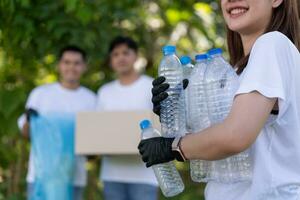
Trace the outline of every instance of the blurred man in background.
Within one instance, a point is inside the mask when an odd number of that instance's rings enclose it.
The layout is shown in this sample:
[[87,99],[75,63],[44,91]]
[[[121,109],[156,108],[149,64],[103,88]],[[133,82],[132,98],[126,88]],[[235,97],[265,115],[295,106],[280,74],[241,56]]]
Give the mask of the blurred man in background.
[[[116,37],[111,43],[109,48],[110,64],[117,77],[117,79],[101,87],[98,92],[97,110],[102,111],[127,111],[148,110],[152,110],[151,96],[152,78],[145,75],[141,75],[134,69],[134,65],[137,59],[138,48],[136,43],[131,38],[125,37]],[[125,156],[104,156],[102,162],[101,174],[100,178],[104,184],[104,195],[106,200],[157,200],[157,183],[152,169],[147,169],[139,156]],[[119,138],[116,134],[115,139]]]
[[[60,50],[58,67],[59,77],[59,82],[57,82],[40,86],[34,89],[30,94],[26,104],[27,112],[19,118],[18,124],[21,130],[23,136],[30,138],[30,128],[29,126],[30,114],[34,114],[51,112],[62,113],[74,113],[81,111],[87,111],[95,109],[96,99],[96,95],[88,89],[80,85],[80,78],[87,69],[86,62],[86,53],[78,47],[74,46],[68,46]],[[86,158],[78,155],[75,160],[74,173],[74,200],[78,200],[82,199],[83,191],[86,184],[86,173],[85,166]],[[29,169],[27,177],[28,187],[28,199],[31,199],[34,192],[35,174],[33,153],[30,153]]]

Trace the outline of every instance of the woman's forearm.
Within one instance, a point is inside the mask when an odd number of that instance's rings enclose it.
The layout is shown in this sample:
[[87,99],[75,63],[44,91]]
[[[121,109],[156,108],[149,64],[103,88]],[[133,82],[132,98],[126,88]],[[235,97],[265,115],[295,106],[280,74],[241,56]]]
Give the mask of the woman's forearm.
[[252,144],[253,144],[267,120],[277,100],[276,98],[268,98],[257,92],[251,92],[253,93],[242,94],[235,97],[231,111],[223,123],[221,123],[206,129],[197,134],[191,134],[184,137],[181,142],[181,148],[187,159],[195,159],[212,160],[221,159],[241,152],[247,149]]
[[224,123],[221,123],[206,129],[196,134],[189,134],[182,139],[181,144],[181,148],[183,152],[187,159],[215,160],[222,159],[240,152],[240,147],[237,145],[233,143],[235,143],[233,135],[233,131]]

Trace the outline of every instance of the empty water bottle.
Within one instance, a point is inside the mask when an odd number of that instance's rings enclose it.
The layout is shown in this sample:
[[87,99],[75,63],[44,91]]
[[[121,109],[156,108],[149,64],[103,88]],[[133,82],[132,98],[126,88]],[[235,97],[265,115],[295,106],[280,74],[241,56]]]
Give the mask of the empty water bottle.
[[189,79],[191,74],[194,67],[194,64],[193,66],[192,61],[190,57],[188,56],[182,56],[181,58],[180,56],[180,61],[182,65],[183,69],[183,78],[185,79]]
[[[194,66],[191,62],[192,61],[190,57],[186,56],[182,56],[181,58],[180,56],[180,61],[182,65],[183,71],[183,78],[189,80],[193,70]],[[188,113],[190,112],[189,108],[188,95],[188,89],[184,90],[185,104],[185,108],[186,126],[186,130],[189,131],[191,130],[190,126],[191,120]]]
[[[204,76],[207,66],[207,61],[208,57],[207,54],[200,54],[195,56],[196,63],[193,72],[190,77],[189,82],[189,87],[187,88],[188,92],[187,91],[188,97],[188,112],[187,114],[189,121],[190,128],[189,132],[196,133],[210,126],[210,123],[208,115],[207,105],[205,91],[205,87]],[[190,163],[191,177],[193,181],[198,182],[206,182],[211,170],[211,162],[202,160],[191,160]]]
[[225,60],[222,56],[222,49],[213,49],[208,52],[211,59],[209,63],[208,68],[205,75],[206,87],[207,94],[208,108],[210,120],[213,124],[223,121],[227,116],[230,110],[233,100],[234,95],[239,85],[238,77],[233,68]]
[[160,64],[158,72],[160,76],[164,76],[166,79],[166,81],[170,86],[167,92],[169,96],[165,100],[161,102],[161,113],[160,117],[161,121],[161,129],[164,137],[170,137],[183,136],[185,133],[185,107],[184,102],[185,102],[182,82],[183,78],[183,70],[180,61],[176,55],[176,46],[163,46],[163,52],[164,56]]
[[[233,68],[225,60],[222,56],[222,49],[211,49],[208,53],[211,59],[208,65],[205,75],[205,89],[206,93],[208,110],[210,122],[212,124],[220,123],[226,118],[230,111],[233,101],[234,95],[239,85],[238,81],[238,77]],[[251,176],[251,163],[249,153],[248,151],[236,155],[222,160],[214,161],[212,163],[212,171],[210,175],[210,179],[217,181],[224,182],[233,182],[246,180],[250,180]]]
[[209,126],[210,126],[210,120],[209,122],[207,103],[205,91],[205,86],[204,77],[207,66],[207,58],[208,58],[206,54],[199,54],[201,55],[196,55],[195,60],[196,58],[196,63],[193,72],[190,77],[189,81],[189,85],[187,89],[188,97],[188,104],[189,108],[188,117],[190,120],[191,130],[189,130],[193,133],[194,133],[198,132]]
[[[176,195],[180,193],[184,190],[184,185],[179,173],[176,168],[173,162],[169,162],[167,163],[159,164],[152,166],[153,169],[157,180],[164,196],[169,197],[175,196]],[[151,122],[148,120],[144,120],[140,123],[140,127],[142,131],[142,139],[147,139],[155,137],[159,137],[161,136],[159,131],[153,128]]]

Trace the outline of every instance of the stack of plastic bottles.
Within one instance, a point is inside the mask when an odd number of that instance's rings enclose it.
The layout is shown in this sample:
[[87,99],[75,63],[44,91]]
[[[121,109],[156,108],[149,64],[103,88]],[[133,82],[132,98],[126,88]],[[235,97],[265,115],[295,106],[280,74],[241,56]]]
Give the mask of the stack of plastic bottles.
[[[187,115],[190,121],[189,126],[190,133],[196,133],[208,127],[221,122],[226,118],[230,111],[235,93],[239,85],[238,77],[236,73],[229,63],[223,58],[221,49],[212,49],[206,54],[201,54],[196,56],[196,65],[190,76],[190,84],[188,88],[188,102],[187,106],[189,111]],[[237,155],[221,160],[214,161],[192,160],[190,164],[192,180],[196,182],[204,182],[213,181],[229,183],[241,181],[246,181],[251,179],[251,161],[249,151],[245,151]]]
[[[190,122],[189,125],[189,131],[192,133],[196,133],[210,126],[210,120],[208,114],[208,109],[206,100],[205,85],[205,73],[207,68],[208,58],[207,54],[201,54],[195,56],[196,62],[195,67],[189,80],[189,85],[187,89],[188,99],[187,109],[188,111],[187,117]],[[206,182],[211,175],[211,161],[195,160],[191,160],[190,163],[191,177],[193,181],[198,182]]]
[[[238,77],[236,73],[229,63],[223,58],[221,49],[213,49],[207,52],[211,60],[208,63],[206,72],[205,73],[205,89],[207,106],[210,123],[212,125],[222,122],[226,118],[230,111],[235,93],[238,88],[239,84]],[[251,161],[249,151],[246,151],[239,154],[225,159],[212,162],[211,167],[211,172],[207,179],[226,183],[231,182],[245,181],[251,179]]]
[[[193,133],[198,133],[207,128],[224,120],[229,113],[232,105],[234,96],[239,84],[237,75],[232,67],[223,58],[221,49],[212,49],[206,54],[200,54],[195,57],[196,62],[195,67],[192,63],[190,57],[184,56],[179,60],[176,54],[176,46],[165,46],[163,49],[163,57],[159,67],[158,75],[166,77],[166,81],[170,86],[167,91],[168,95],[167,99],[161,102],[161,133],[153,128],[150,122],[147,120],[142,121],[140,125],[142,132],[142,139],[161,136],[166,137],[177,137],[184,136],[186,132]],[[228,183],[251,180],[251,161],[249,151],[245,151],[237,155],[221,160],[214,161],[194,160],[190,161],[191,177],[194,182],[203,182],[214,181]],[[181,178],[173,162],[156,165],[153,168],[163,194],[168,197],[177,195],[185,189]],[[189,79],[189,86],[185,91],[183,88],[183,79]]]

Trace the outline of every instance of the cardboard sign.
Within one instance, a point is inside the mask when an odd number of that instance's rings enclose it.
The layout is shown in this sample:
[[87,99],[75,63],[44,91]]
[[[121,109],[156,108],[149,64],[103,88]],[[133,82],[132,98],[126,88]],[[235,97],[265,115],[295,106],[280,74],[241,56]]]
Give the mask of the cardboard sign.
[[154,127],[160,130],[160,126],[159,119],[152,111],[138,111],[122,112],[119,111],[115,112],[82,112],[77,114],[76,119],[76,126],[75,149],[76,154],[83,155],[111,155],[138,154],[137,146],[141,138],[141,131],[139,125],[140,121],[147,119],[151,120]]

